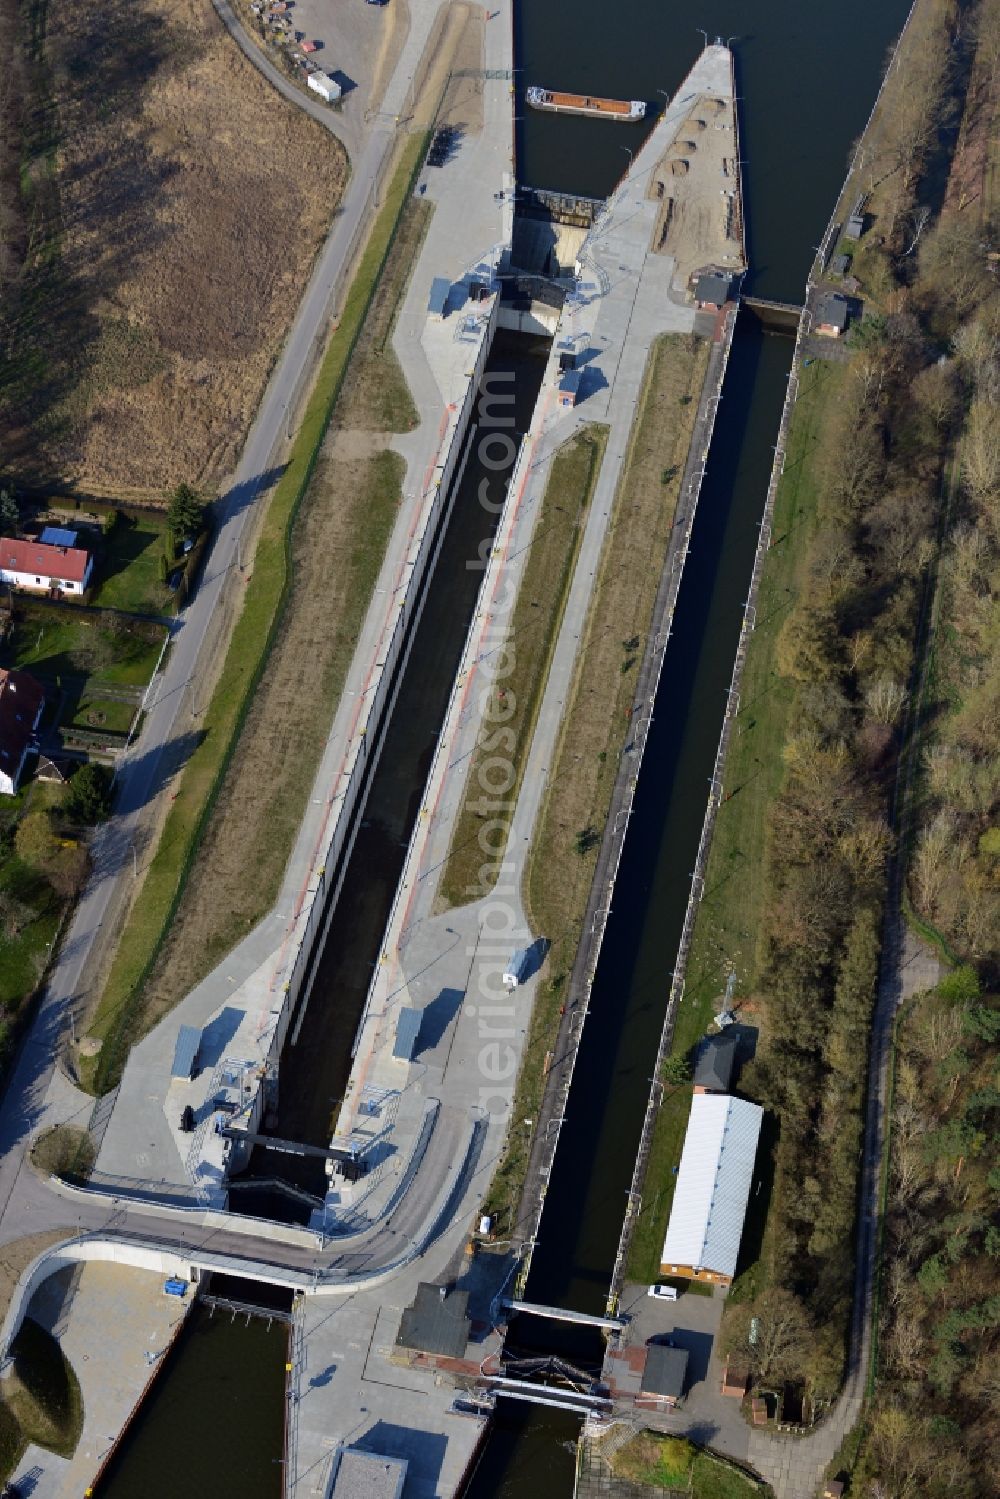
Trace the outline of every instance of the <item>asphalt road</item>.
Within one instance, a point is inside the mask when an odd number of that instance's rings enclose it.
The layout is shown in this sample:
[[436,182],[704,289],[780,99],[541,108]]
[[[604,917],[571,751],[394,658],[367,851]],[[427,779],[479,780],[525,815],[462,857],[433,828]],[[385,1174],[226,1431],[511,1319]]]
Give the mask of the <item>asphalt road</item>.
[[[215,645],[211,628],[220,605],[239,596],[238,548],[257,504],[280,473],[274,460],[287,439],[289,425],[329,319],[333,294],[349,259],[394,134],[394,123],[376,119],[356,159],[345,193],[271,377],[231,486],[215,504],[215,533],[205,557],[200,587],[175,624],[161,674],[153,685],[141,737],[120,764],[115,817],[98,833],[93,846],[93,869],[52,968],[42,1000],[20,1051],[0,1108],[0,1218],[6,1210],[28,1135],[40,1116],[60,1039],[70,1023],[74,1000],[79,997],[95,939],[123,882],[133,878],[140,814],[195,746],[203,703],[198,690]],[[216,0],[216,9],[240,45],[280,91],[335,132],[330,115],[287,82],[240,34],[228,5]]]

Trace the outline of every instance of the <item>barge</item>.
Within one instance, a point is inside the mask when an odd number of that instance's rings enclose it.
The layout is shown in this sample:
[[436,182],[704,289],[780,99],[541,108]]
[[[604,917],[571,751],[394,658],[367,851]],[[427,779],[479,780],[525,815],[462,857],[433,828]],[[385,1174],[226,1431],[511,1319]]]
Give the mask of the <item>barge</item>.
[[529,106],[544,111],[573,114],[615,120],[627,123],[633,123],[643,120],[647,111],[647,102],[636,100],[617,100],[549,90],[536,86],[529,86],[526,91],[526,100]]

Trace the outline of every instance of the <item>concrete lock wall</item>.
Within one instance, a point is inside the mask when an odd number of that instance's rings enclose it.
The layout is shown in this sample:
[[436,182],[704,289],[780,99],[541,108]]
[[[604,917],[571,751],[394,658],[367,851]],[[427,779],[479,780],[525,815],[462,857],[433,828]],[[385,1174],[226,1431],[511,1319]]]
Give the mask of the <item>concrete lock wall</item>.
[[300,999],[306,999],[329,927],[357,828],[357,811],[387,729],[389,712],[400,683],[399,664],[405,662],[422,610],[428,584],[444,534],[437,527],[452,498],[459,462],[465,449],[466,434],[497,325],[500,299],[497,293],[461,406],[451,410],[417,532],[411,542],[410,574],[383,658],[378,661],[376,680],[364,726],[354,743],[340,807],[325,848],[319,851],[319,867],[312,876],[305,898],[309,907],[284,984],[284,995],[270,1050],[271,1061],[278,1060]]

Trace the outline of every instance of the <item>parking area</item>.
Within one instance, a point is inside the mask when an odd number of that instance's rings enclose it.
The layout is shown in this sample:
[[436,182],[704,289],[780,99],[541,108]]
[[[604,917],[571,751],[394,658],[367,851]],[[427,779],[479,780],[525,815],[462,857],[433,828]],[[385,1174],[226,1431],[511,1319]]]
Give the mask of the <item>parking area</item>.
[[267,52],[304,85],[309,71],[317,69],[335,80],[342,90],[342,102],[338,104],[348,145],[379,107],[409,31],[410,17],[408,0],[276,0],[238,0],[237,10],[249,33],[262,41]]

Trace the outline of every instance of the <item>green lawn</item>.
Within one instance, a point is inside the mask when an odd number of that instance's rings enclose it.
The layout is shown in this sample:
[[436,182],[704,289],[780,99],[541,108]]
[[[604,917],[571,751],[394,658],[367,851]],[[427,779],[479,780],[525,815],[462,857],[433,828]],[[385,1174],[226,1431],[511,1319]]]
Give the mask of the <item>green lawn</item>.
[[750,1477],[721,1457],[697,1447],[685,1438],[662,1435],[644,1429],[622,1446],[611,1460],[612,1471],[617,1479],[652,1487],[686,1491],[695,1499],[749,1499],[771,1493],[766,1485]]
[[752,1496],[760,1496],[772,1492],[767,1486],[757,1482],[726,1462],[707,1452],[699,1451],[695,1456],[691,1473],[691,1489],[692,1499],[748,1499]]
[[[781,748],[785,741],[793,685],[776,677],[773,668],[774,646],[787,609],[801,585],[808,536],[815,512],[816,486],[810,462],[818,441],[822,412],[848,374],[847,365],[816,360],[802,370],[799,394],[789,432],[785,469],[777,495],[771,543],[758,596],[757,619],[741,682],[739,713],[723,771],[724,799],[716,819],[703,899],[699,907],[687,967],[684,995],[677,1014],[671,1056],[689,1056],[719,1007],[730,966],[737,970],[736,1000],[742,1002],[742,1019],[754,1023],[754,994],[760,967],[758,941],[766,892],[764,878],[770,808],[783,780]],[[654,1279],[674,1191],[671,1168],[679,1162],[689,1107],[689,1088],[668,1092],[656,1121],[640,1213],[628,1261],[628,1276],[637,1280]]]
[[62,728],[70,727],[96,733],[106,733],[127,735],[138,710],[137,705],[102,696],[90,688],[68,699],[62,717]]
[[35,988],[47,961],[50,947],[58,929],[61,903],[50,885],[13,853],[0,861],[0,912],[3,922],[0,932],[0,1009],[9,1013],[17,1009],[26,996]]
[[100,616],[28,602],[18,602],[12,630],[0,646],[0,665],[27,669],[45,680],[45,685],[61,683],[64,678],[89,679],[88,686],[144,687],[148,683],[160,653],[165,633],[164,627],[149,621],[110,623]]
[[92,601],[96,605],[136,613],[165,614],[171,606],[172,595],[161,579],[161,557],[164,553],[165,517],[123,515],[112,531],[101,539],[95,564],[96,581]]

